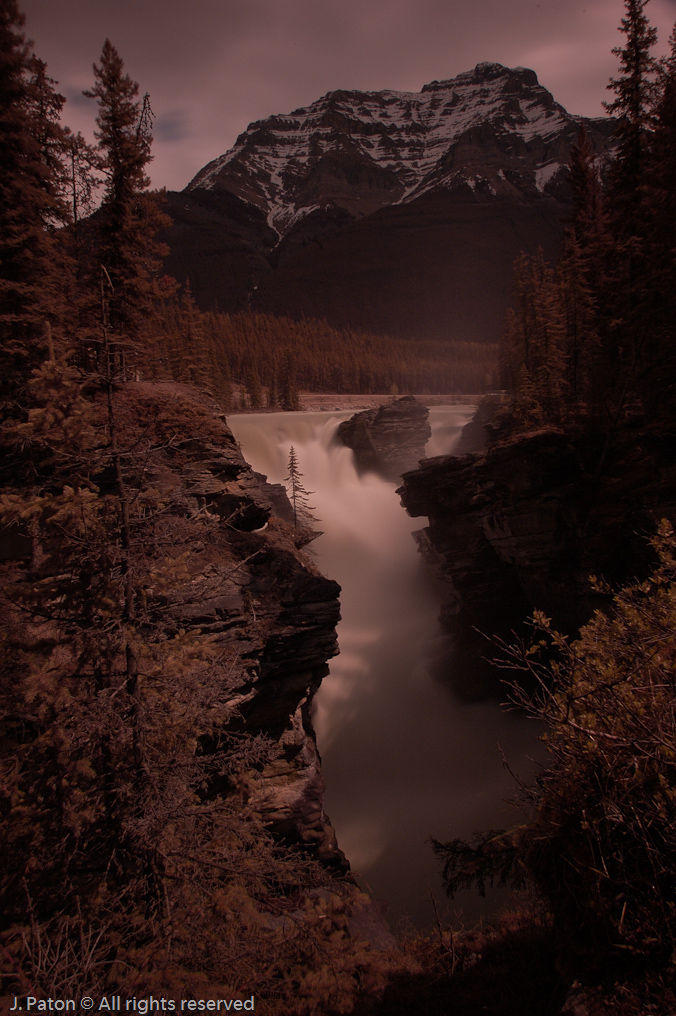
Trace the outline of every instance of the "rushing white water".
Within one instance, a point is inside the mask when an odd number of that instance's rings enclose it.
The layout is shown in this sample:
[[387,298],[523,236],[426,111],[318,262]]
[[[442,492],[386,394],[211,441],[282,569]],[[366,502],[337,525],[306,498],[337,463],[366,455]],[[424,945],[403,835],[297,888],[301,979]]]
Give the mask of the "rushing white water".
[[[516,790],[505,761],[524,778],[531,776],[537,731],[525,717],[504,711],[496,701],[462,702],[453,694],[453,659],[447,659],[448,681],[431,676],[426,663],[439,648],[440,631],[436,620],[443,592],[428,575],[410,534],[425,522],[407,517],[395,493],[396,485],[371,474],[357,475],[351,451],[334,441],[338,422],[351,416],[349,412],[236,415],[228,420],[249,464],[278,483],[287,476],[289,450],[293,444],[322,536],[311,545],[323,572],[340,583],[342,620],[338,629],[340,650],[316,698],[314,721],[327,789],[326,809],[350,863],[377,897],[387,901],[393,918],[406,917],[423,927],[435,919],[431,896],[440,914],[446,909],[438,866],[428,841],[431,836],[441,840],[472,836],[472,832],[514,822],[517,817],[508,802]],[[474,407],[454,406],[431,409],[432,436],[427,455],[449,453]],[[474,920],[480,912],[472,896],[461,899],[467,920]]]

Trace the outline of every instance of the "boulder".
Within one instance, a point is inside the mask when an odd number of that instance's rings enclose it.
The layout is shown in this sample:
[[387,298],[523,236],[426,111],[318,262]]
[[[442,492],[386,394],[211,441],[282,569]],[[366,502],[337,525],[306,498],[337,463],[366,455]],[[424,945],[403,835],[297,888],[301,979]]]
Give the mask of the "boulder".
[[357,466],[360,470],[377,472],[389,480],[398,480],[406,471],[416,467],[425,454],[425,446],[431,434],[428,408],[412,396],[406,396],[379,407],[361,412],[340,424],[337,438],[354,451]]

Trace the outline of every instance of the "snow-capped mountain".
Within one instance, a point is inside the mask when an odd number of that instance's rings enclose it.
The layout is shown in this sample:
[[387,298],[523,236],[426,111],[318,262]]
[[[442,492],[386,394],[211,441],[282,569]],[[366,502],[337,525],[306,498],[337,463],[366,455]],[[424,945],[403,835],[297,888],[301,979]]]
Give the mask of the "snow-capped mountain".
[[[284,236],[303,216],[330,203],[360,217],[386,205],[410,201],[435,188],[452,188],[461,184],[499,196],[551,192],[564,177],[570,148],[581,123],[555,101],[531,69],[510,69],[494,63],[484,63],[452,79],[425,85],[420,93],[385,90],[379,92],[333,91],[304,108],[252,123],[231,150],[203,168],[186,189],[227,190],[265,211],[268,224]],[[608,138],[607,119],[584,121],[588,133]]]
[[420,92],[334,90],[308,106],[252,123],[229,151],[204,167],[181,193],[168,196],[174,227],[164,236],[172,249],[166,268],[181,281],[188,277],[201,306],[229,310],[251,307],[279,313],[325,317],[332,322],[397,334],[497,341],[508,296],[512,262],[521,250],[555,256],[571,198],[566,179],[571,147],[583,122],[602,169],[611,156],[613,120],[574,117],[556,102],[532,70],[481,62],[471,71],[425,85]]

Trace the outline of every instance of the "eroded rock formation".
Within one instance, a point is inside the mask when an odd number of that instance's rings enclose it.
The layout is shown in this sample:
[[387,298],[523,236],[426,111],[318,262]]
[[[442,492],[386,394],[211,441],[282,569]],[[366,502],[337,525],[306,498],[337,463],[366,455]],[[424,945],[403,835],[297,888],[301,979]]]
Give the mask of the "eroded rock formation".
[[490,392],[483,396],[472,419],[464,426],[457,444],[454,449],[455,456],[486,451],[488,437],[494,421],[501,407],[509,400],[506,392],[497,392]]
[[338,429],[338,438],[354,451],[358,469],[376,471],[389,480],[397,480],[408,470],[415,468],[420,460],[424,458],[426,444],[431,434],[428,408],[412,396],[405,396],[380,407],[361,412],[341,423]]
[[601,454],[600,442],[551,427],[499,442],[484,453],[432,458],[405,476],[399,492],[404,506],[411,516],[428,516],[429,524],[415,535],[421,551],[450,586],[451,595],[441,616],[446,625],[463,634],[477,627],[482,633],[507,636],[538,608],[562,628],[573,633],[607,597],[591,588],[590,574],[619,584],[647,571],[651,552],[647,541],[662,517],[676,518],[676,450],[670,437],[662,435],[629,435],[619,442],[602,475],[594,473]]
[[229,694],[232,733],[262,734],[278,743],[278,757],[264,768],[262,786],[254,803],[273,831],[306,844],[322,860],[343,869],[347,867],[323,808],[324,787],[309,711],[314,694],[327,670],[327,660],[338,652],[335,627],[339,617],[339,584],[321,575],[309,559],[297,550],[293,530],[281,516],[288,515],[280,489],[269,485],[249,467],[216,404],[190,387],[173,384],[128,384],[116,396],[121,414],[152,418],[160,439],[145,461],[143,483],[151,485],[182,532],[194,528],[194,538],[185,562],[185,575],[164,598],[164,616],[169,618],[168,635],[195,629],[212,636],[231,663]]

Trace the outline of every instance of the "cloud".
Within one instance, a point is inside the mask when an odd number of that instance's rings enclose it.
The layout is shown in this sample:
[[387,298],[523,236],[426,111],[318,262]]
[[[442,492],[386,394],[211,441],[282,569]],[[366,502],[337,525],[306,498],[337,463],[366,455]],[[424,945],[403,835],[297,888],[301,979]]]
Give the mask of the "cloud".
[[189,137],[191,133],[188,124],[189,116],[188,111],[182,109],[168,110],[160,116],[156,118],[153,124],[153,134],[156,141],[161,142],[175,142],[182,141]]

